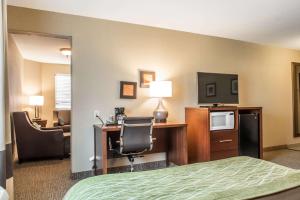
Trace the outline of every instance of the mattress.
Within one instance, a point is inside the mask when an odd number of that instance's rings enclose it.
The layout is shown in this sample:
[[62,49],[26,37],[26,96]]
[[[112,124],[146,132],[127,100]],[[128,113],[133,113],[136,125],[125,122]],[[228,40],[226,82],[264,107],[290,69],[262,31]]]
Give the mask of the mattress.
[[273,194],[277,195],[281,192],[285,192],[300,186],[300,171],[275,164],[267,161],[246,157],[235,157],[227,159],[168,168],[141,172],[113,174],[97,176],[85,179],[74,185],[65,195],[64,200],[86,200],[103,199],[107,200],[114,199],[149,199],[172,200],[182,199],[219,200],[255,199],[262,198],[271,198]]

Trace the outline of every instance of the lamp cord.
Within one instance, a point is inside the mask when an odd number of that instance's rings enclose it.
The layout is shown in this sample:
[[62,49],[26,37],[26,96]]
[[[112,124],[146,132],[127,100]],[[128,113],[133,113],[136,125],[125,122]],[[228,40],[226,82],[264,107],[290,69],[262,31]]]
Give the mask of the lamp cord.
[[99,115],[96,115],[96,119],[97,117],[100,121],[102,126],[104,125],[104,121],[102,119]]

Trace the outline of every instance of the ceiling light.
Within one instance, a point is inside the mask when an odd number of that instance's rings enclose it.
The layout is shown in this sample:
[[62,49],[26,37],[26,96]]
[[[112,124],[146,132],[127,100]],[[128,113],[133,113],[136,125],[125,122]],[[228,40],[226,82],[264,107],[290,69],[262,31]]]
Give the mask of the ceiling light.
[[68,57],[69,56],[71,56],[71,48],[61,48],[60,50],[61,54]]

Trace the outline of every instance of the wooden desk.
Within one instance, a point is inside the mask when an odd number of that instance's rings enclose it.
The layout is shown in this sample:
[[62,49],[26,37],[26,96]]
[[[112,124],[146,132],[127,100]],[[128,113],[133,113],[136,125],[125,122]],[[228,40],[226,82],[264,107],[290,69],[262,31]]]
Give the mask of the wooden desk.
[[[155,139],[153,149],[146,153],[151,153],[166,152],[167,164],[171,162],[177,165],[183,165],[188,164],[187,143],[187,134],[186,130],[187,124],[185,123],[168,122],[166,123],[158,123],[154,124],[153,129],[153,136]],[[100,125],[94,125],[94,131],[95,137],[99,131],[101,133],[102,155],[102,173],[107,175],[107,162],[108,156],[107,158],[108,144],[108,136],[111,134],[119,134],[122,126],[105,126],[101,127]],[[94,164],[94,169],[97,169],[96,162]],[[95,148],[95,154],[96,152],[96,146]]]

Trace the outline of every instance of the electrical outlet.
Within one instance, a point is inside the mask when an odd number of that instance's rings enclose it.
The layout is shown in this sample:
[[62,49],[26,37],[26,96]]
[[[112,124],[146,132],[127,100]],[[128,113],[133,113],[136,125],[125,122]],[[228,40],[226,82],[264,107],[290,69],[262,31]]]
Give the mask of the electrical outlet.
[[95,119],[96,119],[98,115],[99,117],[100,115],[100,111],[98,110],[94,110],[94,116],[93,114],[94,118]]

